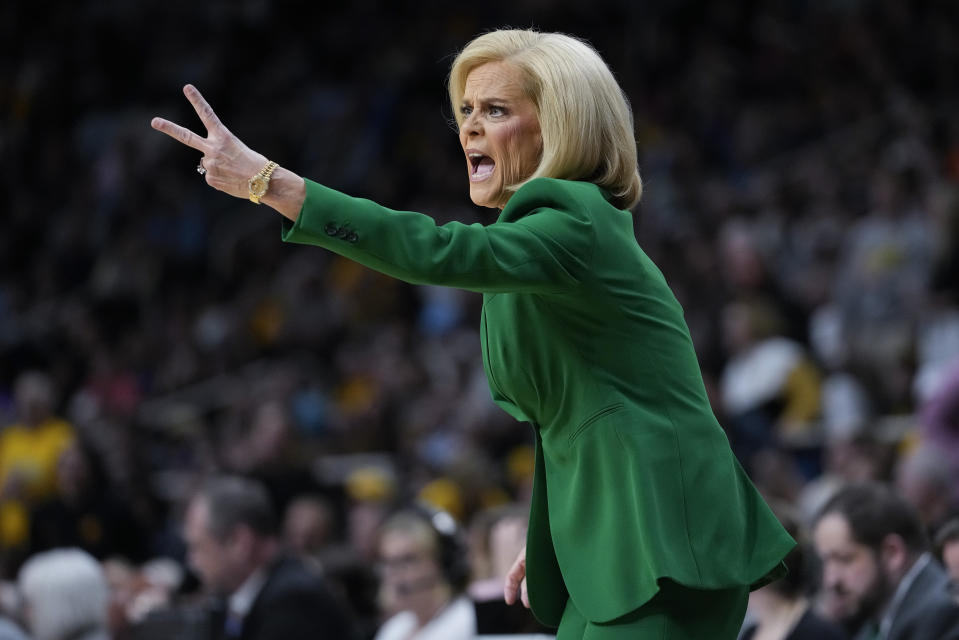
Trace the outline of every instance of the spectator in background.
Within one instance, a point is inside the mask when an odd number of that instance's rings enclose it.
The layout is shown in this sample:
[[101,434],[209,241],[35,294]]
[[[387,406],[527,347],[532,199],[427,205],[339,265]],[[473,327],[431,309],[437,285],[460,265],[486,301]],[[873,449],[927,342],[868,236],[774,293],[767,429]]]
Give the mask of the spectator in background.
[[816,575],[809,554],[810,550],[808,538],[801,529],[797,518],[785,506],[772,503],[772,508],[786,529],[799,544],[784,558],[789,571],[786,577],[751,593],[747,613],[747,621],[739,640],[843,640],[847,637],[845,631],[834,623],[823,618],[812,608],[809,596],[815,588]]
[[350,472],[345,481],[347,500],[347,533],[349,545],[358,555],[361,560],[374,561],[377,557],[378,531],[389,513],[391,504],[397,491],[396,478],[388,471],[375,466],[366,466],[357,468]]
[[[358,466],[346,472],[343,478],[344,500],[343,526],[344,536],[322,554],[320,564],[323,574],[332,584],[341,588],[355,617],[359,638],[372,638],[381,621],[378,599],[379,582],[375,568],[378,552],[379,529],[389,514],[397,491],[397,480],[393,471],[375,464]],[[295,540],[288,538],[296,545],[300,544]]]
[[865,367],[875,370],[875,383],[889,410],[896,410],[910,390],[904,368],[912,337],[911,332],[931,275],[934,250],[934,235],[925,205],[918,196],[914,171],[876,166],[873,175],[864,181],[869,194],[869,212],[857,220],[847,232],[841,253],[843,257],[836,276],[836,300],[839,307],[846,337],[855,355]]
[[[163,609],[171,600],[164,602],[154,598],[152,607],[139,607],[135,604],[144,590],[145,582],[139,568],[125,559],[117,558],[107,558],[101,562],[110,595],[108,603],[108,623],[111,636],[116,640],[127,640],[133,636],[130,629],[141,617],[145,617],[154,611]],[[139,618],[133,611],[138,610],[143,612]]]
[[408,507],[389,517],[381,528],[378,548],[382,579],[380,599],[382,609],[389,617],[376,634],[375,640],[469,640],[477,634],[476,613],[472,604],[462,592],[468,578],[467,554],[455,522],[447,512]]
[[957,483],[947,458],[940,449],[925,442],[920,442],[917,446],[902,454],[895,469],[894,483],[895,491],[915,508],[926,531],[930,535],[936,532],[948,519],[959,514],[959,494],[956,489]]
[[112,558],[102,562],[111,594],[109,610],[110,629],[114,640],[213,640],[219,636],[211,628],[208,602],[203,593],[195,593],[195,583],[186,583],[188,576],[182,563],[169,558],[157,557],[137,567],[119,559]]
[[796,502],[801,514],[801,522],[811,522],[829,499],[846,485],[875,482],[889,482],[892,478],[892,468],[896,459],[895,443],[879,438],[868,429],[848,437],[827,438],[824,451],[825,465],[824,471],[820,476],[805,484]]
[[734,449],[745,467],[751,468],[753,456],[764,449],[781,447],[790,443],[803,443],[820,411],[820,381],[818,372],[801,344],[783,336],[780,319],[775,307],[760,298],[730,303],[724,310],[722,319],[724,342],[731,355],[722,373],[720,384],[723,411],[727,417]]
[[134,562],[144,560],[145,532],[137,522],[127,505],[111,491],[97,457],[83,441],[78,439],[62,451],[57,462],[55,493],[35,507],[30,514],[30,545],[33,553],[59,547],[80,547],[100,560],[112,555],[122,556]]
[[283,543],[288,552],[302,559],[312,569],[322,574],[328,585],[344,603],[349,605],[360,638],[371,638],[379,624],[379,614],[376,603],[377,580],[371,564],[360,560],[355,552],[340,535],[337,514],[330,499],[317,494],[308,494],[295,497],[286,509],[283,521]]
[[959,591],[959,518],[953,518],[945,523],[936,533],[934,540],[934,545],[936,556],[945,569],[951,581],[954,593]]
[[959,639],[959,607],[951,595],[948,576],[928,550],[928,543],[917,513],[909,504],[885,485],[874,483],[849,486],[841,490],[827,502],[815,519],[813,533],[816,550],[823,564],[824,606],[829,615],[842,623],[857,640],[944,640]]
[[52,496],[57,488],[57,466],[61,455],[74,441],[75,433],[72,425],[54,414],[55,396],[51,379],[47,374],[37,371],[28,371],[18,377],[15,384],[14,396],[18,421],[4,428],[0,434],[0,548],[7,550],[21,548],[27,544],[30,532],[29,509],[35,504]]
[[727,220],[718,234],[716,251],[723,281],[730,298],[742,300],[765,300],[772,306],[783,311],[781,333],[785,337],[796,340],[804,338],[803,324],[805,320],[802,310],[790,300],[771,271],[773,265],[764,253],[771,251],[771,238],[763,237],[771,235],[760,221],[750,221],[738,217]]
[[244,477],[215,477],[193,496],[187,508],[185,530],[190,563],[207,589],[226,600],[223,611],[214,613],[211,624],[216,637],[246,640],[324,640],[343,640],[351,637],[351,623],[319,575],[307,568],[301,561],[281,554],[276,518],[266,490],[261,484]]
[[228,468],[234,473],[257,479],[267,490],[278,513],[284,513],[290,501],[297,495],[316,490],[317,485],[302,447],[298,445],[288,409],[281,401],[272,400],[256,404],[252,409],[249,427],[245,433],[229,439],[226,454]]
[[959,478],[959,357],[944,367],[937,383],[924,399],[919,408],[919,428],[921,435],[945,457],[952,477]]
[[21,569],[18,582],[22,594],[26,623],[33,640],[109,640],[107,612],[109,592],[105,576],[101,567],[91,555],[79,549],[56,549],[32,556]]
[[322,558],[335,536],[335,514],[329,501],[318,495],[298,495],[290,503],[284,513],[283,528],[283,541],[289,551],[313,562],[321,569],[323,565]]
[[[479,601],[491,600],[495,597],[501,600],[502,590],[502,582],[516,554],[525,542],[527,506],[512,503],[489,508],[479,512],[471,521],[469,529],[469,545],[470,581],[467,591],[472,599]],[[510,558],[509,548],[518,545]]]
[[477,634],[554,633],[538,623],[528,609],[506,606],[502,596],[503,584],[513,560],[526,541],[528,506],[516,503],[512,503],[482,510],[471,522],[469,553],[471,569],[471,581],[466,591],[476,608]]

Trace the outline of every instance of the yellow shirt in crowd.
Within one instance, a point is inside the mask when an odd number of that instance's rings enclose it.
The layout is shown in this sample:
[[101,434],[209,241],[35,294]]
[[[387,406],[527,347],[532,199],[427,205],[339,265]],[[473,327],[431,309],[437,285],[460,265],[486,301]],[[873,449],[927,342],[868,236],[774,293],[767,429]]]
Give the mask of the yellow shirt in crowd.
[[[57,467],[60,456],[74,442],[75,434],[73,426],[61,419],[51,417],[33,428],[22,424],[13,424],[0,431],[0,488],[5,496],[0,503],[0,543],[4,546],[17,546],[26,541],[29,534],[29,507],[34,504],[53,495],[56,491]],[[23,483],[11,494],[9,489]]]

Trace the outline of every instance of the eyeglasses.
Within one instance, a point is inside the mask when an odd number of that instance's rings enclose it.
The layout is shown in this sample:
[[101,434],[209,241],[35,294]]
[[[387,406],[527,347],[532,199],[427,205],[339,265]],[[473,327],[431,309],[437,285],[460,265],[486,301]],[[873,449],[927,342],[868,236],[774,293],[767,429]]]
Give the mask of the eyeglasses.
[[380,557],[377,564],[380,569],[387,570],[392,570],[405,569],[428,560],[431,557],[426,552],[415,552],[413,553],[400,554],[393,557],[385,556]]

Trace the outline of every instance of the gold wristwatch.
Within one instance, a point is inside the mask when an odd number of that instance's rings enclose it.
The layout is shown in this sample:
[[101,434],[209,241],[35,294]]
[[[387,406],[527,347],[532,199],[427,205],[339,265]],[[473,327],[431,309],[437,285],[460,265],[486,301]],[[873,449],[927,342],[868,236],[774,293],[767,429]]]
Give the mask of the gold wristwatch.
[[248,183],[249,189],[249,199],[256,204],[260,204],[260,198],[264,196],[267,192],[272,173],[278,166],[277,162],[269,161],[258,173],[251,177]]

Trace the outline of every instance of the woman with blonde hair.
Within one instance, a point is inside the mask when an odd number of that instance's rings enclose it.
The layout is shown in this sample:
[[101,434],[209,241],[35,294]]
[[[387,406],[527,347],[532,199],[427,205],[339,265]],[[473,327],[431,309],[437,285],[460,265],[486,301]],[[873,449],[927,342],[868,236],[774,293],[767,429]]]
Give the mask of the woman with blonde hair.
[[467,552],[458,527],[450,513],[415,503],[395,512],[381,526],[378,533],[378,564],[380,572],[380,607],[388,616],[375,635],[374,640],[470,640],[477,635],[477,619],[474,605],[464,593],[467,577]]
[[536,438],[536,464],[527,545],[506,580],[506,600],[522,599],[543,623],[558,627],[558,640],[630,638],[735,638],[743,619],[748,591],[782,574],[782,559],[794,545],[739,466],[709,404],[683,312],[662,275],[636,242],[630,211],[641,195],[631,110],[611,72],[594,48],[571,36],[508,29],[481,35],[467,45],[454,62],[448,82],[473,203],[501,211],[490,225],[438,224],[426,214],[389,209],[306,180],[248,148],[223,125],[194,86],[183,89],[207,129],[206,138],[159,117],[151,125],[203,154],[197,169],[210,185],[229,194],[268,204],[283,215],[283,240],[317,245],[407,282],[457,287],[484,293],[480,344],[493,399],[516,419],[532,423]]

